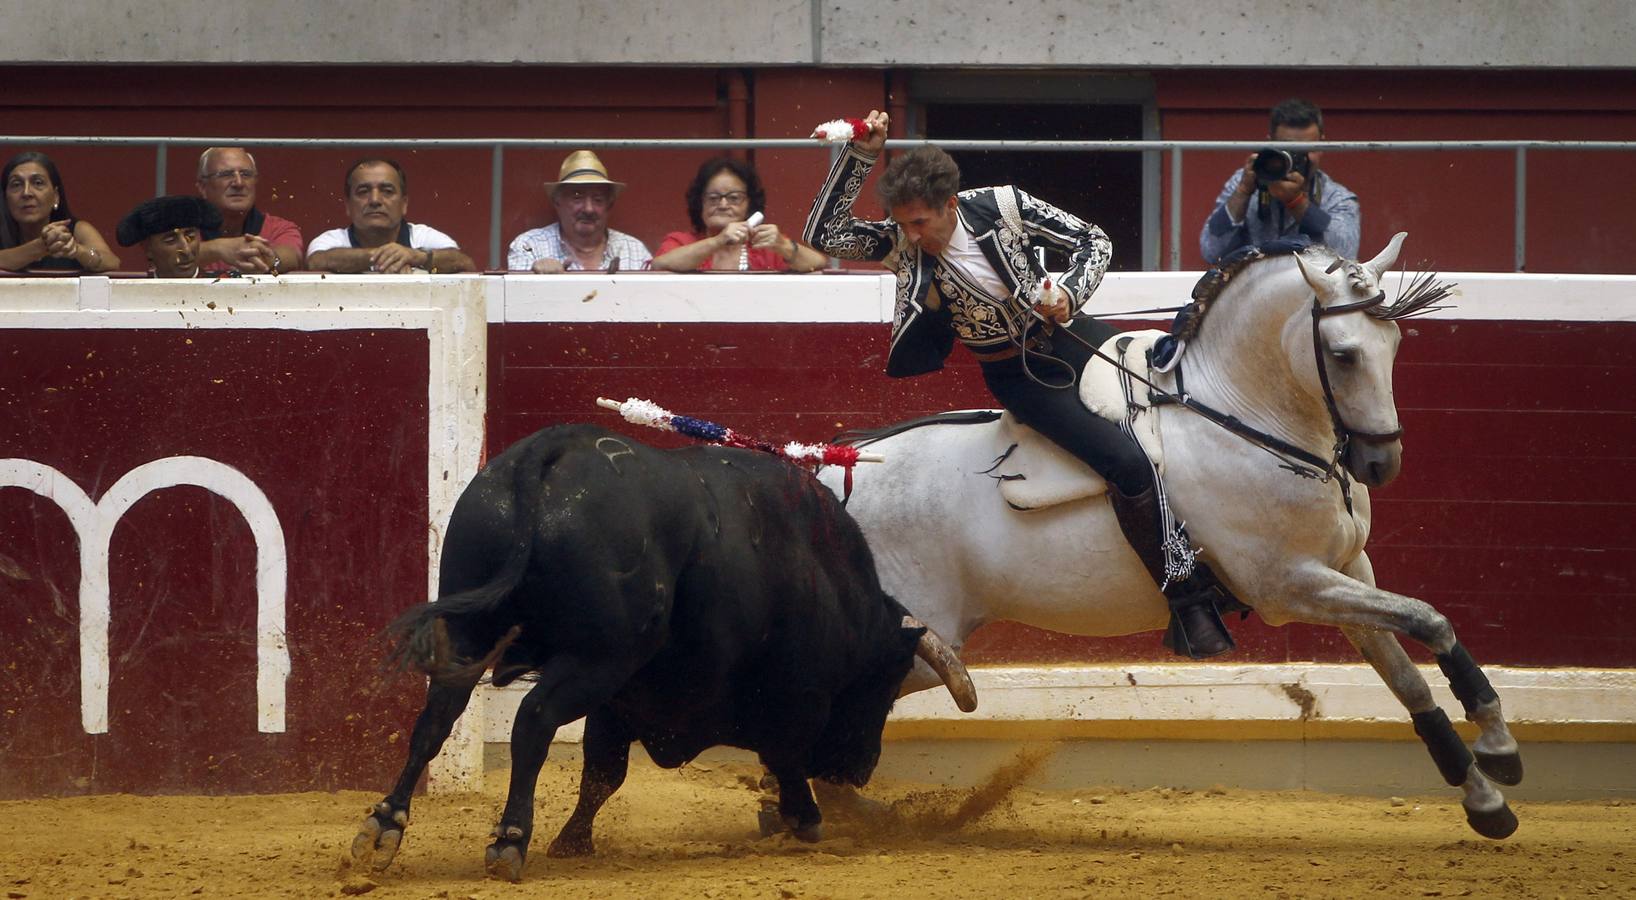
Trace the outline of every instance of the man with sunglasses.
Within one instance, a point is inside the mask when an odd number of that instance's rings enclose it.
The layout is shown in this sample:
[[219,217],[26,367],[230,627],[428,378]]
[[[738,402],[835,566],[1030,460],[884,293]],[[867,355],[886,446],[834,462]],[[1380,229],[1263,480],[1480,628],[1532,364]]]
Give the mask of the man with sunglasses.
[[206,232],[197,259],[206,273],[218,273],[234,270],[244,273],[282,273],[302,267],[304,241],[298,226],[290,220],[264,213],[255,206],[258,174],[255,159],[242,148],[226,147],[206,149],[199,159],[197,182],[200,195],[221,214],[221,225]]

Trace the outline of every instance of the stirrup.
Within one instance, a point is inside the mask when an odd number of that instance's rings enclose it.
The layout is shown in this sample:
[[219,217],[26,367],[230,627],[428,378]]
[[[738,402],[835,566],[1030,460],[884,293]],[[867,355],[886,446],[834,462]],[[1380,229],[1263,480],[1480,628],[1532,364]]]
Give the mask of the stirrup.
[[1203,659],[1219,655],[1235,649],[1236,643],[1221,617],[1218,607],[1218,597],[1224,596],[1218,587],[1212,586],[1202,591],[1192,594],[1171,605],[1171,617],[1162,643],[1179,655],[1194,659]]

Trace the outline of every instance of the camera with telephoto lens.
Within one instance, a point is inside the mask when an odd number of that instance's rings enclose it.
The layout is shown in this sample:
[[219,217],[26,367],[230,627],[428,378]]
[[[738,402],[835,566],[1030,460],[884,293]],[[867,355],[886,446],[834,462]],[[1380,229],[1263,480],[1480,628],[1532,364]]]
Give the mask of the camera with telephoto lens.
[[1285,180],[1291,172],[1299,172],[1305,179],[1310,177],[1310,160],[1307,151],[1290,151],[1274,148],[1263,148],[1256,156],[1252,164],[1252,168],[1258,188],[1264,188],[1273,183]]

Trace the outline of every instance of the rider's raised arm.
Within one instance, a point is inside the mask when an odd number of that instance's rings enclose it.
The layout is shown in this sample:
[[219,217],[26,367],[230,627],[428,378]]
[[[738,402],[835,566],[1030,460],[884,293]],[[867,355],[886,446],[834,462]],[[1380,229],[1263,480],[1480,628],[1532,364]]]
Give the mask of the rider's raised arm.
[[1019,208],[1025,229],[1033,239],[1060,249],[1068,255],[1068,265],[1058,284],[1069,294],[1072,311],[1076,313],[1086,304],[1099,285],[1111,261],[1111,242],[1101,228],[1018,189]]
[[893,250],[896,228],[890,221],[873,221],[856,218],[851,210],[879,156],[858,150],[854,145],[848,144],[842,150],[816,197],[803,232],[802,240],[823,253],[842,259],[880,261]]

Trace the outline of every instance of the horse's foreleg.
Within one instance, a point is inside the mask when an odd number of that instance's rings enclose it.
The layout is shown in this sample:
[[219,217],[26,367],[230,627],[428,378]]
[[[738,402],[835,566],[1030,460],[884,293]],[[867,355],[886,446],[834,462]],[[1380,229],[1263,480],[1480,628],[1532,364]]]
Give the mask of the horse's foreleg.
[[1435,703],[1429,686],[1393,634],[1378,630],[1348,627],[1342,631],[1380,676],[1394,695],[1409,711],[1416,734],[1421,737],[1445,781],[1464,790],[1463,806],[1472,829],[1487,837],[1504,838],[1516,830],[1517,822],[1502,793],[1484,774],[1484,770],[1463,743],[1446,714]]
[[[1461,643],[1455,638],[1447,620],[1428,605],[1410,598],[1398,598],[1423,607],[1424,611],[1441,622],[1441,628],[1434,625],[1432,631],[1447,631],[1447,648],[1432,646],[1440,669],[1449,680],[1450,688],[1465,710],[1467,720],[1477,725],[1481,732],[1473,747],[1478,765],[1486,775],[1503,785],[1512,786],[1519,784],[1523,773],[1518,744],[1509,731],[1498,696],[1482,671]],[[1347,635],[1382,676],[1400,700],[1412,712],[1428,708],[1415,703],[1401,691],[1395,681],[1410,677],[1425,691],[1425,684],[1393,637],[1384,635],[1401,662],[1388,662],[1391,675],[1348,630]],[[1397,597],[1376,589],[1372,567],[1366,554],[1361,554],[1344,573],[1365,586],[1389,597]],[[1382,647],[1378,652],[1388,654]]]
[[[1446,782],[1464,790],[1463,805],[1471,828],[1488,838],[1503,838],[1516,831],[1517,821],[1502,793],[1485,775],[1486,766],[1468,750],[1441,708],[1437,706],[1425,678],[1409,658],[1394,634],[1375,628],[1342,625],[1342,631],[1410,714],[1416,734],[1421,738]],[[1373,574],[1366,557],[1361,557],[1347,572],[1363,584],[1372,586]],[[1497,736],[1511,742],[1512,758],[1516,760],[1515,745],[1498,714],[1497,699],[1493,707],[1499,730]],[[1484,736],[1490,735],[1485,725]]]

